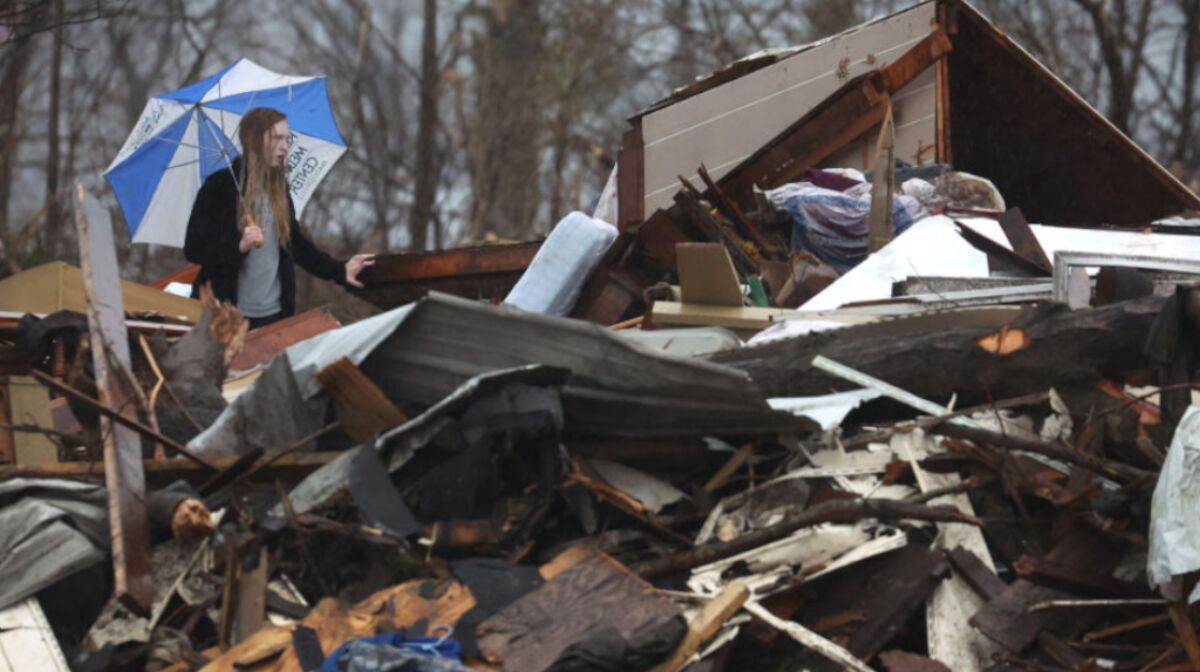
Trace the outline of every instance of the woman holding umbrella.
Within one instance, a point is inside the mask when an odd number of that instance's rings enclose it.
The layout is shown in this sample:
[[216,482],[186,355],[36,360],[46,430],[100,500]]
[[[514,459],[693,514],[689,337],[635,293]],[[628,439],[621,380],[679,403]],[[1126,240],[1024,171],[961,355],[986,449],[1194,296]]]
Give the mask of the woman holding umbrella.
[[288,189],[285,161],[288,149],[289,130],[286,115],[272,108],[258,107],[245,112],[238,130],[243,155],[233,161],[229,170],[217,170],[204,181],[193,206],[186,231],[184,250],[186,259],[201,266],[193,287],[193,297],[206,282],[210,283],[216,298],[234,302],[250,322],[251,330],[293,315],[295,308],[295,264],[319,278],[362,288],[358,276],[362,269],[375,263],[373,254],[358,254],[343,263],[317,248],[302,232]]

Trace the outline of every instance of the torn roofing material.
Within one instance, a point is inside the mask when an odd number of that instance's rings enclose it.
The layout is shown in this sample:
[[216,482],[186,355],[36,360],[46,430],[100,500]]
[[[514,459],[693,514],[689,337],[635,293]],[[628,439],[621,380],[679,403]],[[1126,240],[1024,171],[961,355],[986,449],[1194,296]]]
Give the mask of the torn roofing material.
[[67,480],[14,478],[0,484],[0,575],[5,579],[0,584],[0,608],[6,608],[71,574],[103,560],[109,551],[109,537],[107,502],[104,488],[98,485]]
[[[669,355],[633,343],[593,323],[533,314],[506,307],[498,307],[433,292],[425,299],[294,345],[205,432],[190,445],[201,452],[243,452],[254,446],[274,451],[318,428],[324,414],[314,405],[302,415],[310,419],[288,432],[260,419],[272,417],[271,407],[285,404],[290,409],[316,403],[321,388],[315,374],[342,356],[350,359],[396,403],[433,405],[475,376],[492,371],[538,364],[565,369],[573,373],[562,391],[568,434],[604,437],[738,435],[814,429],[791,415],[773,411],[748,375],[725,366]],[[291,381],[280,375],[286,361]]]

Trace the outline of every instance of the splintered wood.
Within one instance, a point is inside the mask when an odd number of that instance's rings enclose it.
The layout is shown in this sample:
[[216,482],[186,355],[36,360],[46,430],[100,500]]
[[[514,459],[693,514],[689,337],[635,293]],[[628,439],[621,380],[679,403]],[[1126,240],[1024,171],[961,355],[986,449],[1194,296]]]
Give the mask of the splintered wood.
[[[111,223],[90,224],[85,213],[83,185],[76,184],[75,218],[84,288],[88,306],[89,330],[99,402],[135,421],[139,394],[133,379],[119,274]],[[100,420],[108,497],[116,596],[125,606],[138,613],[146,613],[154,597],[151,572],[142,448],[138,434],[127,426],[101,415]]]
[[689,624],[688,632],[676,650],[668,660],[652,668],[648,672],[677,672],[683,668],[704,643],[713,637],[717,632],[747,601],[751,593],[744,583],[735,581],[729,584],[707,604]]

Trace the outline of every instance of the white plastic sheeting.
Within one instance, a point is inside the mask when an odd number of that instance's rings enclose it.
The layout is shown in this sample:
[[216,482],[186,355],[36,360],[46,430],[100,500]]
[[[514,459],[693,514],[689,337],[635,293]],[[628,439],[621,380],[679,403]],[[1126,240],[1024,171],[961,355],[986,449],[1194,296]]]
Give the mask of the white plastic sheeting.
[[[1192,406],[1187,409],[1177,427],[1153,495],[1149,531],[1149,549],[1147,561],[1147,574],[1152,586],[1158,587],[1165,597],[1176,601],[1182,598],[1182,575],[1200,569],[1200,517],[1196,514],[1200,503],[1200,407]],[[1200,585],[1188,597],[1189,604],[1200,600]]]
[[540,248],[528,268],[506,298],[505,302],[524,310],[548,315],[565,316],[571,311],[590,273],[601,260],[618,235],[617,228],[607,222],[590,217],[580,212],[571,212],[557,224]]
[[[989,277],[989,268],[986,254],[978,250],[959,235],[953,219],[943,216],[934,216],[919,221],[885,247],[845,274],[801,307],[802,310],[831,310],[850,303],[890,298],[893,283],[917,276],[980,278]],[[1200,258],[1200,237],[1167,234],[1057,227],[1033,224],[1031,228],[1049,257],[1060,251],[1148,256],[1165,259],[1178,258]],[[960,218],[964,224],[1002,245],[1011,248],[997,221],[984,218]]]

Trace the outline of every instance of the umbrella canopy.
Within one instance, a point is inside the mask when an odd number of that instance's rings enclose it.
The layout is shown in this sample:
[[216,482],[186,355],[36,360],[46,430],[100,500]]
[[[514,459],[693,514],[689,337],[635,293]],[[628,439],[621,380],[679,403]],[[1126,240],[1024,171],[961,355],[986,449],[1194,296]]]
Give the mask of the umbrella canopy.
[[133,241],[182,247],[192,206],[203,180],[217,170],[226,170],[241,151],[237,131],[242,115],[255,107],[272,107],[287,115],[291,134],[287,161],[289,189],[299,216],[321,180],[346,149],[330,107],[325,77],[303,77],[282,75],[266,69],[244,58],[218,73],[176,91],[150,98],[137,124],[105,175],[124,213]]

